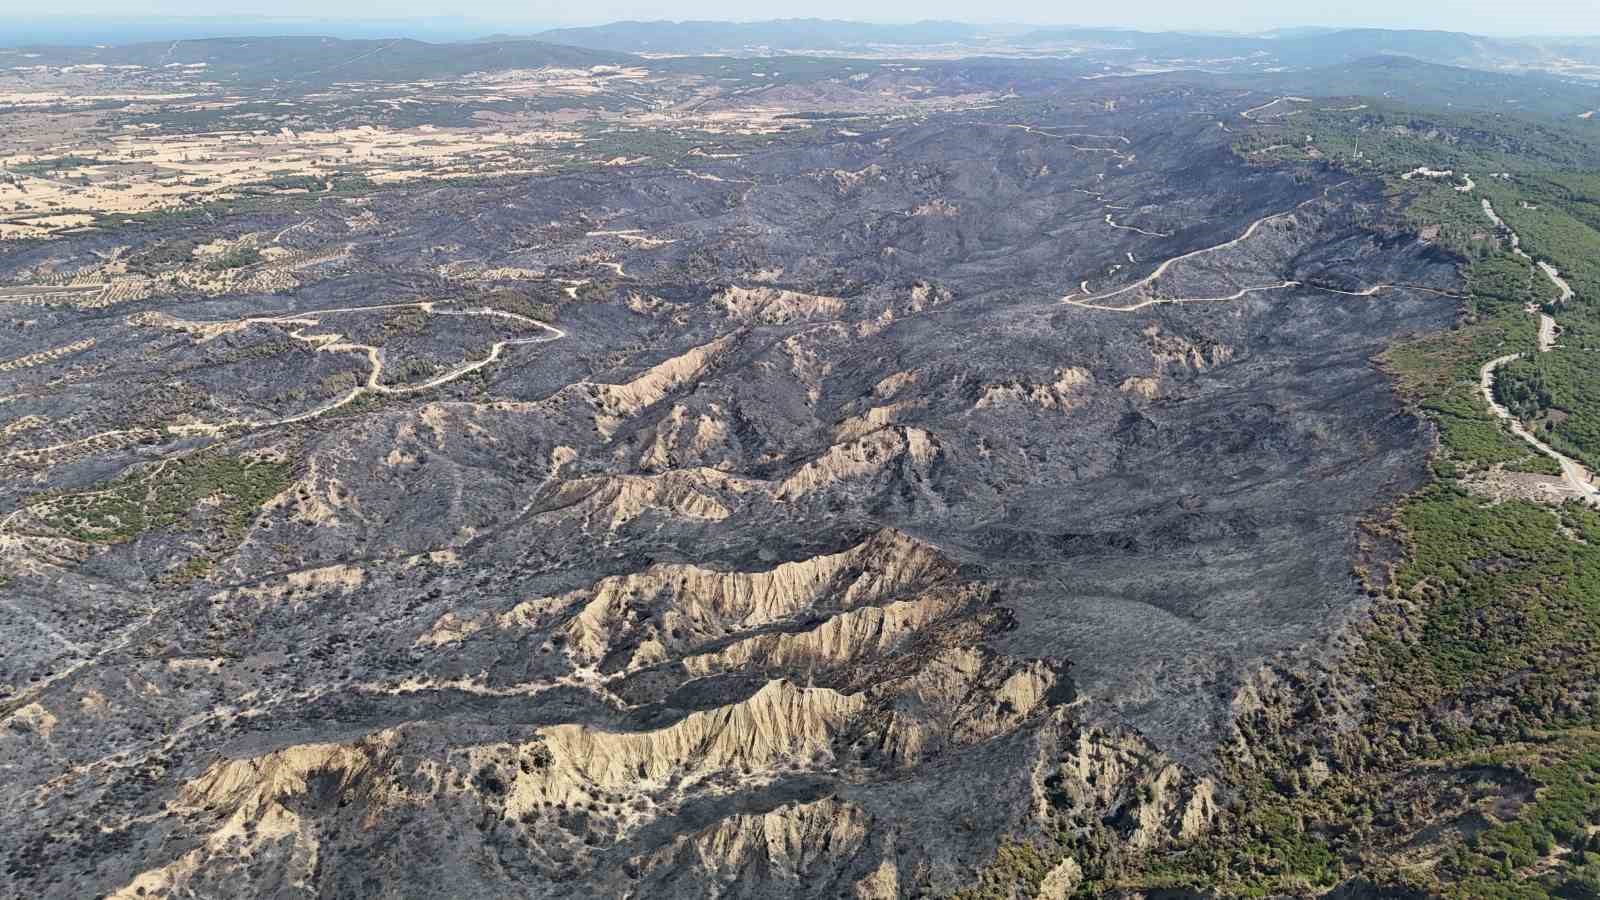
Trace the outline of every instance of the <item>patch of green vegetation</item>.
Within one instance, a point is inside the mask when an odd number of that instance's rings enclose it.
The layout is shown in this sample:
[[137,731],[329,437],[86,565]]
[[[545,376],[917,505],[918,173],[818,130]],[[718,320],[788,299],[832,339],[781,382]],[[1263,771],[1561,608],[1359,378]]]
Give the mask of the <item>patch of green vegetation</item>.
[[349,403],[325,413],[321,420],[351,417],[383,410],[405,401],[392,396],[368,391],[361,394]]
[[552,303],[535,300],[527,291],[510,288],[502,288],[485,292],[480,299],[485,307],[531,318],[543,322],[552,323],[558,320],[558,308]]
[[359,381],[355,373],[348,371],[343,371],[325,376],[318,382],[318,391],[321,396],[337,396],[345,394],[359,386]]
[[[1364,98],[1348,107],[1322,100],[1306,106],[1295,105],[1296,114],[1281,127],[1252,128],[1234,144],[1246,159],[1310,159],[1313,148],[1317,158],[1350,172],[1384,177],[1397,176],[1421,166],[1471,173],[1478,182],[1492,173],[1540,171],[1558,173],[1600,169],[1600,146],[1593,128],[1584,123],[1553,121],[1498,113],[1466,112],[1414,108],[1377,98]],[[1256,152],[1272,146],[1280,148],[1269,155]]]
[[430,314],[421,307],[405,307],[389,313],[383,319],[381,329],[386,337],[421,334],[427,330]]
[[1479,370],[1483,363],[1503,355],[1529,352],[1535,349],[1537,322],[1512,302],[1508,303],[1491,292],[1501,288],[1506,270],[1503,256],[1469,266],[1467,281],[1472,293],[1466,304],[1466,321],[1452,330],[1397,345],[1384,354],[1383,364],[1396,378],[1400,392],[1430,416],[1440,431],[1441,452],[1434,461],[1436,473],[1451,475],[1498,465],[1514,470],[1559,475],[1559,465],[1514,436],[1494,417],[1480,391]]
[[365,176],[347,175],[333,176],[329,182],[329,190],[337,194],[346,195],[363,195],[375,192],[378,188],[378,184]]
[[1053,867],[1065,856],[1060,847],[1049,843],[1042,846],[1032,843],[1007,840],[998,847],[993,862],[979,873],[977,884],[952,894],[952,900],[1008,900],[1013,897],[1037,897],[1041,885]]
[[291,467],[286,463],[230,456],[213,452],[204,452],[166,462],[150,469],[77,493],[36,498],[30,503],[42,505],[44,522],[56,531],[75,540],[97,543],[123,543],[151,531],[197,522],[196,512],[204,500],[206,522],[219,529],[221,540],[233,544],[242,539],[252,516],[262,503],[282,490],[288,483]]
[[406,358],[390,365],[386,373],[385,382],[392,384],[405,384],[425,381],[443,372],[443,366],[436,361],[418,358]]
[[186,265],[192,260],[196,242],[188,239],[175,239],[155,242],[130,253],[125,263],[130,271],[153,275]]
[[1520,359],[1501,368],[1495,385],[1497,398],[1553,447],[1580,460],[1592,469],[1600,468],[1600,353],[1568,346]]
[[188,203],[135,213],[98,213],[93,227],[107,229],[138,225],[176,225],[200,222],[213,223],[232,217],[250,214],[302,215],[324,201],[323,195],[269,192],[241,196],[234,198]]
[[[1390,354],[1396,369],[1441,353],[1454,388],[1429,391],[1425,407],[1435,413],[1454,462],[1477,464],[1511,463],[1516,452],[1492,421],[1484,419],[1464,368],[1515,351],[1528,356],[1502,369],[1496,380],[1497,397],[1556,448],[1593,466],[1600,462],[1600,382],[1582,348],[1600,348],[1600,138],[1591,127],[1479,113],[1420,112],[1374,101],[1357,110],[1313,108],[1295,116],[1294,131],[1310,141],[1288,143],[1281,128],[1254,129],[1235,145],[1247,158],[1305,161],[1315,156],[1353,173],[1383,176],[1389,201],[1410,227],[1469,260],[1467,324],[1480,326]],[[1532,340],[1535,318],[1521,311],[1532,305],[1554,315],[1562,330],[1562,348],[1538,354]],[[1552,264],[1575,292],[1572,300],[1562,304],[1556,283],[1533,265],[1534,258]],[[1495,227],[1482,205],[1486,202],[1518,237],[1527,256],[1515,255],[1508,236]],[[1401,177],[1423,166],[1455,173],[1447,177]],[[1532,460],[1534,471],[1549,470],[1553,461]],[[1426,376],[1426,364],[1410,367]]]
[[1496,252],[1477,261],[1467,269],[1469,314],[1476,315],[1495,313],[1520,313],[1529,304],[1543,305],[1556,297],[1554,285],[1527,261],[1510,254]]
[[[1497,241],[1492,224],[1483,211],[1479,200],[1471,195],[1458,191],[1449,183],[1425,179],[1417,182],[1394,182],[1385,190],[1389,200],[1402,209],[1404,218],[1412,229],[1469,260],[1484,261],[1496,253]],[[1532,270],[1530,263],[1523,268]]]
[[320,176],[289,174],[276,174],[265,180],[242,185],[237,189],[242,193],[266,191],[302,190],[312,192],[321,192],[329,189],[329,182]]
[[109,165],[111,161],[74,155],[41,159],[8,167],[15,173],[34,176],[47,175],[64,170]]
[[1512,178],[1485,178],[1475,191],[1491,200],[1498,214],[1520,236],[1523,248],[1537,258],[1551,261],[1559,268],[1579,298],[1590,303],[1600,302],[1600,193],[1569,187],[1600,176],[1583,176],[1538,169],[1511,172]]
[[240,245],[231,248],[206,262],[204,268],[213,271],[223,271],[243,268],[261,263],[263,257],[259,249],[253,246],[245,245]]
[[[1301,684],[1294,709],[1272,708],[1239,722],[1245,754],[1224,754],[1224,768],[1238,795],[1210,835],[1145,857],[1083,861],[1091,876],[1080,895],[1093,897],[1114,889],[1195,888],[1226,896],[1305,896],[1359,875],[1385,886],[1456,898],[1540,898],[1580,896],[1597,871],[1589,834],[1600,821],[1600,701],[1591,690],[1600,674],[1600,513],[1575,505],[1555,509],[1517,501],[1490,506],[1445,478],[1406,503],[1393,524],[1408,547],[1356,649],[1325,682]],[[1364,691],[1355,726],[1332,725],[1326,704],[1339,683]]]

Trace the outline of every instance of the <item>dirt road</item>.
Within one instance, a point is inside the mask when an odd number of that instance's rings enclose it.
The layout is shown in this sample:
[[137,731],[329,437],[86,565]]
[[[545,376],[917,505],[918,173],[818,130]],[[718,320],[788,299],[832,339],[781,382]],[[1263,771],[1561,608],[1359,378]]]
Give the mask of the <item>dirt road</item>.
[[1561,469],[1561,479],[1583,499],[1591,504],[1600,505],[1600,489],[1593,484],[1593,475],[1586,467],[1554,449],[1528,431],[1512,413],[1495,399],[1493,389],[1495,373],[1498,368],[1521,357],[1520,352],[1495,358],[1485,363],[1479,370],[1480,391],[1493,413],[1507,423],[1512,433],[1545,455],[1557,461]]
[[[312,345],[316,352],[353,352],[365,355],[369,363],[369,372],[365,383],[318,407],[289,416],[271,420],[248,420],[232,423],[250,428],[267,428],[312,420],[346,406],[365,394],[372,393],[393,396],[419,393],[453,382],[498,360],[507,347],[550,342],[567,336],[563,330],[529,317],[500,310],[481,308],[454,310],[438,310],[434,302],[424,301],[319,310],[276,317],[253,317],[241,321],[252,324],[293,325],[306,326],[287,333],[289,337]],[[307,334],[306,328],[320,326],[322,316],[388,310],[397,308],[418,308],[430,315],[495,317],[538,327],[547,333],[538,337],[507,339],[493,343],[487,355],[481,359],[468,361],[444,373],[417,384],[390,386],[381,383],[384,361],[380,347],[344,341],[337,335],[329,333]]]

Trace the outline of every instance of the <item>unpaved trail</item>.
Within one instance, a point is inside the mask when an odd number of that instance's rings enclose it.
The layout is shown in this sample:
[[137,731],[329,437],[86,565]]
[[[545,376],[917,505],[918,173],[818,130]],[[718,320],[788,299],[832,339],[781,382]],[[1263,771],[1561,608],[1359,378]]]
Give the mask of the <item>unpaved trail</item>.
[[1016,123],[982,123],[974,122],[968,124],[980,126],[1000,127],[1019,130],[1032,135],[1064,141],[1071,149],[1087,152],[1102,152],[1122,161],[1122,166],[1132,162],[1134,157],[1114,147],[1084,145],[1073,142],[1073,138],[1091,138],[1121,141],[1125,146],[1131,143],[1129,139],[1120,135],[1073,133],[1060,134],[1031,125]]
[[1546,261],[1541,260],[1536,264],[1543,273],[1560,291],[1559,303],[1565,303],[1573,298],[1574,293],[1568,282],[1560,276],[1559,270]]
[[1064,298],[1064,302],[1081,308],[1117,312],[1130,312],[1156,305],[1233,301],[1254,293],[1300,287],[1349,297],[1370,297],[1386,290],[1411,290],[1459,299],[1459,295],[1431,288],[1401,283],[1380,283],[1355,291],[1345,290],[1291,280],[1285,280],[1278,283],[1242,288],[1228,295],[1215,297],[1179,298],[1153,298],[1128,306],[1112,306],[1076,299],[1076,295]]
[[1138,227],[1121,224],[1115,221],[1111,213],[1107,213],[1104,217],[1104,220],[1107,225],[1115,229],[1131,231],[1144,235],[1161,238],[1169,238],[1173,234],[1151,231]]
[[[1174,264],[1203,255],[1233,247],[1248,239],[1265,223],[1291,215],[1306,205],[1327,197],[1330,192],[1349,182],[1342,182],[1325,189],[1321,197],[1313,197],[1287,210],[1267,215],[1255,220],[1237,237],[1219,244],[1194,250],[1166,260],[1147,276],[1111,292],[1095,297],[1099,301],[1103,301],[1141,288],[1157,280]],[[1059,298],[1064,302],[1091,308],[1124,309],[1124,307],[1105,307],[1098,304],[1089,304],[1073,299],[1076,294]],[[1286,283],[1270,287],[1247,289],[1246,292],[1290,286]],[[1145,301],[1136,306],[1126,308],[1135,309],[1150,305],[1154,301]],[[1092,295],[1085,280],[1082,285],[1082,293]]]
[[308,217],[299,222],[288,226],[276,234],[272,240],[272,243],[281,243],[284,237],[293,232],[309,226],[313,220]]
[[334,65],[312,71],[304,74],[319,74],[341,69],[385,51],[389,50],[401,42],[397,39],[381,46]]
[[[1072,132],[1061,134],[1031,125],[1016,123],[1005,123],[1003,127],[1020,130],[1040,136],[1064,140],[1076,138],[1084,138],[1114,140],[1119,141],[1126,145],[1131,143],[1130,139],[1122,135],[1082,133]],[[1091,150],[1104,150],[1117,153],[1113,148],[1081,146],[1073,144],[1074,149]]]
[[1066,298],[1064,302],[1081,308],[1115,312],[1134,312],[1154,305],[1224,302],[1239,299],[1250,294],[1301,286],[1299,281],[1286,280],[1276,284],[1246,287],[1225,296],[1196,298],[1152,298],[1127,306],[1108,305],[1070,298]]
[[1540,311],[1539,316],[1538,345],[1539,353],[1547,352],[1554,348],[1557,332],[1556,323],[1553,317]]
[[[1543,454],[1558,462],[1562,481],[1587,503],[1600,506],[1600,489],[1593,484],[1593,473],[1580,463],[1554,449],[1527,430],[1521,421],[1495,399],[1493,388],[1496,370],[1524,355],[1518,352],[1493,359],[1483,364],[1479,371],[1480,392],[1494,415],[1507,423],[1511,432]],[[1486,197],[1482,202],[1484,212],[1497,228],[1506,233],[1513,252],[1524,259],[1532,259],[1520,246],[1520,237],[1498,215]],[[1553,317],[1539,310],[1537,353],[1549,352],[1555,345],[1557,325]],[[1562,292],[1559,302],[1564,303],[1573,297],[1573,291],[1554,267],[1541,259],[1536,266]],[[1538,307],[1530,305],[1529,312],[1538,311]]]
[[1315,285],[1310,285],[1312,288],[1326,292],[1347,296],[1364,297],[1373,296],[1382,291],[1397,286],[1389,284],[1375,284],[1357,291],[1351,291]]
[[1280,96],[1268,102],[1241,112],[1240,116],[1247,120],[1256,121],[1254,114],[1261,111],[1269,108],[1281,102],[1286,102],[1307,103],[1312,101],[1308,98],[1299,97],[1293,96]]
[[1485,214],[1497,228],[1506,233],[1513,253],[1524,259],[1529,259],[1528,254],[1521,249],[1519,235],[1506,224],[1497,213],[1488,198],[1481,198],[1481,206]]
[[88,652],[79,644],[48,625],[31,613],[4,596],[0,596],[0,607],[6,608],[15,616],[76,655],[87,656]]
[[[550,342],[566,337],[565,331],[533,318],[501,310],[478,308],[455,310],[439,310],[434,301],[423,301],[334,308],[270,317],[252,317],[240,320],[201,323],[209,325],[225,325],[234,323],[306,326],[288,332],[289,337],[311,345],[316,352],[351,352],[365,355],[370,366],[365,383],[328,402],[297,414],[270,420],[236,420],[224,424],[254,429],[290,425],[315,419],[348,405],[367,393],[395,396],[419,393],[453,382],[499,360],[507,347]],[[344,341],[335,333],[307,334],[305,328],[321,326],[321,317],[329,315],[371,312],[399,308],[417,308],[431,315],[497,317],[542,329],[547,333],[538,337],[504,339],[493,343],[486,357],[469,361],[421,383],[390,386],[381,383],[384,361],[380,347]]]
[[1479,371],[1480,391],[1493,413],[1507,423],[1512,433],[1545,455],[1558,462],[1563,482],[1575,491],[1588,503],[1600,505],[1600,489],[1593,484],[1593,475],[1586,467],[1549,446],[1526,429],[1512,413],[1495,399],[1493,388],[1496,369],[1521,357],[1519,352],[1498,357],[1483,364]]
[[29,685],[23,690],[0,702],[0,724],[6,723],[15,712],[41,696],[53,685],[76,674],[80,670],[96,664],[101,660],[132,645],[153,622],[157,613],[157,609],[151,609],[142,620],[129,625],[119,631],[109,642],[78,661]]
[[[1499,230],[1505,233],[1513,253],[1524,260],[1534,261],[1532,257],[1522,249],[1519,236],[1497,213],[1488,198],[1482,198],[1481,205],[1484,213]],[[1536,266],[1560,292],[1558,303],[1565,303],[1574,297],[1574,292],[1568,282],[1560,276],[1560,271],[1547,261],[1538,259]]]
[[[15,450],[0,457],[0,461],[44,456],[112,439],[136,440],[163,432],[182,436],[200,431],[216,433],[232,428],[261,429],[307,422],[338,410],[369,393],[398,396],[420,393],[453,382],[499,360],[507,347],[551,342],[567,336],[565,331],[532,318],[500,310],[481,308],[454,310],[436,310],[436,300],[333,308],[274,316],[196,323],[202,325],[265,324],[277,326],[296,325],[303,326],[287,333],[291,338],[311,345],[316,352],[347,352],[365,354],[370,368],[365,382],[340,396],[303,412],[270,420],[239,419],[207,424],[167,424],[158,431],[147,429],[112,430],[50,446]],[[538,337],[510,338],[493,343],[484,358],[467,361],[420,384],[386,385],[381,383],[384,362],[381,350],[375,346],[344,341],[335,333],[308,334],[305,329],[320,326],[322,316],[387,310],[416,307],[431,315],[496,317],[540,328],[547,333]],[[20,508],[0,523],[0,532],[5,529]]]
[[[1192,258],[1232,247],[1249,238],[1263,223],[1294,212],[1290,210],[1260,218],[1250,224],[1242,234],[1228,241],[1212,246],[1198,249],[1163,261],[1147,276],[1100,297],[1101,301],[1141,288],[1157,280],[1174,264]],[[1087,293],[1087,282],[1083,288]]]
[[152,433],[150,429],[138,428],[116,429],[95,433],[82,438],[43,447],[25,448],[11,451],[5,454],[0,460],[10,460],[44,455],[58,451],[69,450],[102,441],[118,439],[136,440]]
[[[1327,187],[1320,196],[1308,199],[1287,210],[1261,217],[1253,222],[1237,237],[1219,244],[1194,250],[1163,261],[1150,273],[1142,278],[1106,294],[1096,295],[1091,291],[1087,280],[1080,281],[1080,291],[1060,298],[1061,302],[1087,309],[1117,312],[1130,312],[1156,305],[1232,301],[1254,293],[1300,287],[1346,296],[1371,297],[1384,290],[1404,289],[1460,299],[1459,295],[1429,287],[1399,283],[1378,283],[1356,291],[1339,289],[1287,279],[1274,284],[1245,287],[1220,297],[1150,298],[1125,306],[1106,304],[1105,301],[1149,285],[1158,279],[1174,264],[1203,255],[1233,247],[1250,238],[1265,223],[1292,215],[1298,210],[1320,199],[1325,199],[1335,190],[1350,182],[1346,181]],[[1116,224],[1108,213],[1105,221],[1114,227],[1141,230]]]

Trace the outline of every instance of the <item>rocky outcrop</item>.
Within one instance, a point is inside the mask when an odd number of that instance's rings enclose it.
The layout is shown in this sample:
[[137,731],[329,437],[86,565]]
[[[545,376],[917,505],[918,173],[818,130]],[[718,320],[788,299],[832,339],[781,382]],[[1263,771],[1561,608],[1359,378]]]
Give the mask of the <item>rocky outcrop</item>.
[[1142,333],[1145,337],[1158,373],[1172,369],[1203,372],[1234,360],[1234,347],[1214,341],[1195,341],[1181,336],[1163,332],[1160,326],[1152,324],[1143,329]]
[[[776,898],[819,895],[823,885],[840,879],[840,873],[851,870],[856,859],[870,852],[871,817],[859,808],[832,798],[812,802],[789,804],[767,812],[733,815],[697,832],[676,838],[671,845],[636,861],[643,877],[638,897],[652,896],[655,891],[717,895],[725,890]],[[855,897],[898,897],[897,881],[893,860],[883,860]]]
[[[598,663],[623,647],[631,668],[662,662],[674,653],[724,637],[788,620],[800,614],[832,608],[846,610],[881,603],[952,576],[955,568],[930,548],[896,532],[886,531],[844,551],[778,565],[770,570],[746,572],[724,571],[692,565],[661,565],[636,574],[604,579],[591,587],[562,597],[533,600],[525,609],[582,607],[562,629],[569,652],[577,662]],[[755,644],[731,654],[763,655]],[[658,609],[658,613],[641,622],[637,609]],[[852,624],[857,628],[868,627],[865,617]]]
[[1055,806],[1066,809],[1115,810],[1114,825],[1131,848],[1149,849],[1196,837],[1208,828],[1219,812],[1214,783],[1208,777],[1198,776],[1162,755],[1143,740],[1124,733],[1082,727],[1065,748],[1059,766],[1048,780]]
[[1030,405],[1049,410],[1070,410],[1088,401],[1082,394],[1094,384],[1093,376],[1086,370],[1076,367],[1057,369],[1055,381],[1045,384],[1015,382],[986,385],[974,407],[978,409],[1011,406]]
[[712,301],[723,309],[729,317],[742,322],[759,322],[767,324],[780,324],[838,317],[845,310],[845,302],[840,298],[804,293],[765,286],[751,288],[731,287],[717,294]]
[[[339,795],[360,790],[368,809],[375,813],[392,800],[382,797],[386,787],[377,770],[398,736],[392,733],[381,733],[353,744],[322,743],[293,746],[253,758],[219,760],[182,788],[171,809],[216,824],[200,845],[169,864],[143,872],[109,896],[121,900],[153,896],[203,895],[225,889],[267,892],[275,886],[310,893],[320,851],[315,824],[306,822],[295,809],[307,794]],[[270,856],[278,861],[264,870],[253,864],[257,856]]]
[[1024,720],[1042,709],[1059,677],[1046,663],[1011,660],[971,647],[949,647],[927,662],[895,692],[891,716],[881,738],[880,749],[899,766],[911,767],[954,746],[976,744],[1014,729]]
[[725,493],[738,494],[759,488],[755,485],[713,469],[698,468],[668,471],[658,475],[613,475],[578,478],[562,482],[545,504],[550,514],[578,518],[586,528],[602,532],[617,531],[651,510],[690,520],[720,521],[732,514],[723,497]]
[[737,455],[725,412],[714,404],[704,412],[693,413],[682,404],[675,404],[667,416],[655,424],[651,441],[639,460],[640,468],[649,471],[660,471],[678,467],[707,467],[721,469],[732,468]]
[[847,443],[834,445],[817,458],[804,464],[776,487],[779,499],[794,500],[836,483],[874,474],[900,461],[917,473],[924,473],[939,453],[938,443],[929,432],[917,428],[898,426],[879,430]]
[[596,408],[594,419],[596,429],[605,437],[610,437],[623,422],[666,398],[672,392],[704,376],[717,361],[737,340],[736,335],[728,335],[670,358],[651,367],[630,381],[616,384],[598,384],[589,386]]
[[769,633],[739,640],[717,651],[688,657],[684,661],[685,668],[693,675],[708,675],[716,672],[761,669],[809,670],[845,666],[872,656],[886,654],[901,642],[920,632],[966,603],[969,599],[958,592],[933,592],[908,600],[851,610],[829,618],[816,627],[802,631]]
[[540,731],[552,760],[546,772],[529,778],[526,787],[531,795],[525,796],[520,782],[509,791],[508,809],[537,798],[559,800],[569,796],[574,783],[609,790],[645,791],[664,786],[669,775],[687,778],[726,770],[767,771],[780,762],[798,761],[815,766],[830,756],[833,738],[864,706],[864,698],[821,688],[802,688],[782,680],[770,682],[748,700],[718,709],[695,713],[662,730],[633,733],[614,733],[577,725],[562,725]]
[[916,410],[925,406],[925,402],[914,399],[873,406],[864,412],[841,420],[834,430],[834,440],[842,444],[856,441],[899,422]]

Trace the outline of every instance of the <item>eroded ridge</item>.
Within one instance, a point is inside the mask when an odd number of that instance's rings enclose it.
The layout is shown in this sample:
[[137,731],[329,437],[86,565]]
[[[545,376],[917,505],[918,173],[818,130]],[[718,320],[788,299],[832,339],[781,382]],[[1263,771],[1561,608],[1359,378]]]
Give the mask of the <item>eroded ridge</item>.
[[[1215,811],[1207,782],[1193,780],[1128,735],[1080,730],[1066,673],[1046,661],[1007,658],[984,649],[971,639],[1006,625],[989,587],[964,579],[959,568],[933,546],[888,529],[840,551],[748,572],[669,564],[603,580],[569,594],[528,600],[501,614],[439,620],[416,643],[441,660],[502,634],[526,646],[547,635],[579,673],[600,664],[615,702],[643,710],[664,685],[656,674],[675,667],[692,676],[754,676],[761,685],[744,696],[642,728],[569,723],[513,729],[491,739],[448,733],[423,723],[381,730],[350,741],[305,743],[211,762],[181,787],[171,813],[204,835],[198,847],[131,877],[118,894],[205,889],[228,879],[315,884],[315,859],[335,851],[345,798],[357,798],[363,815],[379,822],[442,804],[470,806],[508,832],[534,836],[522,875],[537,884],[559,884],[576,865],[599,866],[595,876],[619,886],[636,877],[704,886],[736,870],[778,892],[797,871],[834,879],[836,867],[854,860],[866,868],[856,883],[889,896],[929,858],[884,841],[879,832],[902,818],[882,801],[902,774],[935,759],[994,753],[1026,734],[1027,751],[1088,809],[1131,801],[1139,804],[1142,841],[1154,845],[1201,826]],[[752,813],[745,807],[766,791],[840,769],[853,771],[860,798],[804,798]],[[288,868],[269,876],[250,870],[249,859],[269,846]],[[584,809],[587,835],[549,827]],[[682,832],[669,824],[691,812],[704,823]],[[779,846],[749,846],[749,834],[781,837]],[[642,624],[631,611],[643,604],[663,612]],[[686,865],[666,865],[691,848],[700,854]],[[1137,794],[1146,778],[1158,788]]]

